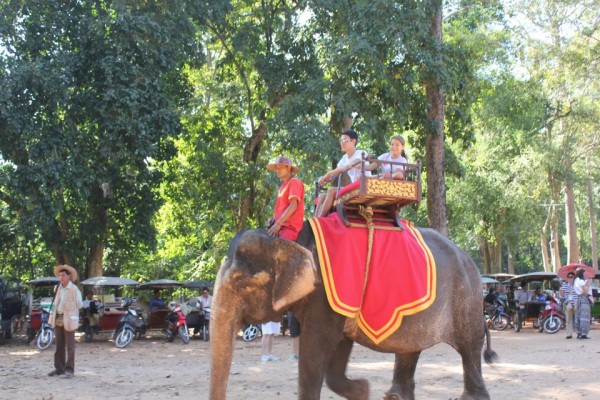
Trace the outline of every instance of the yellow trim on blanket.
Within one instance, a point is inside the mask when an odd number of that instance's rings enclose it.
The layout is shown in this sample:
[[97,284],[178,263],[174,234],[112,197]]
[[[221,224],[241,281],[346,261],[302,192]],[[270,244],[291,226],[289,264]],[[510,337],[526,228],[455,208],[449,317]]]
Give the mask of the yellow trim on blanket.
[[333,278],[327,247],[323,245],[325,242],[319,220],[316,218],[310,218],[309,222],[315,236],[315,240],[320,267],[327,298],[332,309],[336,312],[347,317],[357,319],[357,323],[360,328],[373,342],[377,344],[388,338],[392,334],[399,329],[402,323],[403,317],[407,315],[412,315],[428,308],[436,300],[436,289],[437,285],[436,276],[436,267],[435,260],[429,248],[419,232],[412,223],[407,221],[405,225],[423,250],[426,261],[428,287],[425,295],[421,298],[409,303],[396,308],[393,312],[387,324],[378,330],[374,330],[364,319],[358,307],[352,307],[344,303],[339,299]]
[[360,312],[358,318],[358,325],[361,329],[374,343],[378,344],[398,330],[402,323],[403,317],[407,315],[413,315],[428,308],[436,300],[436,286],[437,284],[435,271],[436,269],[435,261],[430,250],[424,241],[419,231],[414,228],[413,224],[407,224],[408,229],[417,240],[424,252],[427,263],[427,280],[430,284],[425,295],[422,298],[396,308],[393,313],[387,324],[377,331],[367,324]]
[[332,274],[332,270],[330,267],[330,260],[326,246],[323,246],[324,240],[323,233],[318,218],[314,217],[308,220],[315,235],[315,239],[321,272],[326,293],[329,304],[334,311],[349,318],[355,318],[359,308],[350,306],[346,304],[339,299]]

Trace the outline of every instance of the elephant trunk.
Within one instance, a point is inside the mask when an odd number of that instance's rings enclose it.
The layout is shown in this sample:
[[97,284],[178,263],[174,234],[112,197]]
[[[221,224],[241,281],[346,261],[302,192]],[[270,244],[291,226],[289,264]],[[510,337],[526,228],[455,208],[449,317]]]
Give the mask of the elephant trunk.
[[234,342],[238,331],[240,327],[240,322],[236,312],[239,308],[234,302],[235,296],[222,286],[215,294],[211,316],[210,330],[211,346],[211,357],[210,400],[225,400],[226,396],[227,386],[233,353]]

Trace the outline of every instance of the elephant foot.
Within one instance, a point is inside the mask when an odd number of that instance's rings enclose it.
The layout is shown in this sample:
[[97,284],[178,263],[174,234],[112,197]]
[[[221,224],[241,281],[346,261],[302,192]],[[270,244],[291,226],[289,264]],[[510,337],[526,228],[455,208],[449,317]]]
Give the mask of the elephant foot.
[[413,393],[409,395],[403,395],[402,393],[398,392],[393,389],[390,389],[390,391],[386,392],[383,397],[383,400],[414,400],[414,393]]
[[369,382],[365,379],[358,379],[354,380],[346,379],[345,380],[343,385],[331,385],[331,382],[327,382],[332,390],[339,395],[349,400],[369,400]]
[[459,399],[460,400],[490,400],[490,398],[489,394],[486,390],[485,392],[475,393],[471,393],[463,392]]

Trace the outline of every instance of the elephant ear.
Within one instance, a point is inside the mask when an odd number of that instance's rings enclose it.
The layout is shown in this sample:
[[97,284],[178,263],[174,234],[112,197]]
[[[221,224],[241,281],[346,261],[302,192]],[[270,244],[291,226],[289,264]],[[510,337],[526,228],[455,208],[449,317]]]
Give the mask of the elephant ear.
[[274,257],[275,264],[274,266],[275,274],[272,301],[274,311],[281,311],[287,306],[303,298],[315,290],[315,284],[317,280],[317,272],[312,253],[305,248],[294,242],[284,239],[276,238]]

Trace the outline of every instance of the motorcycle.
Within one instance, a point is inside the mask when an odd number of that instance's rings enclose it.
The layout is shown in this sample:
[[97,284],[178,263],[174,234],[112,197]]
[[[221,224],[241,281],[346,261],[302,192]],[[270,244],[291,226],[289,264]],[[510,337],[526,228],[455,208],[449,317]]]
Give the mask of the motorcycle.
[[40,350],[44,350],[48,348],[53,342],[55,337],[53,329],[48,322],[49,318],[49,309],[45,307],[41,309],[41,324],[40,328],[37,332],[35,338],[36,347]]
[[511,323],[510,316],[504,312],[504,308],[503,303],[497,300],[495,304],[487,308],[484,312],[486,320],[489,326],[490,326],[497,330],[502,331],[509,327]]
[[[188,344],[190,340],[186,319],[186,317],[180,305],[175,302],[170,302],[168,306],[171,311],[166,315],[166,328],[163,332],[165,333],[167,342],[173,342],[176,336],[179,336],[184,344]],[[204,339],[207,340],[208,336]],[[203,328],[203,334],[205,329]]]
[[564,314],[560,311],[558,301],[552,296],[550,296],[546,303],[545,307],[541,310],[538,319],[538,330],[540,333],[545,331],[546,333],[551,334],[557,333],[561,328],[565,326],[566,322],[566,318]]
[[138,312],[130,307],[132,303],[132,299],[126,297],[121,300],[121,305],[125,312],[120,318],[114,333],[113,337],[115,341],[115,345],[119,348],[123,348],[130,344],[134,337],[140,337],[145,334],[146,326],[144,319]]
[[258,324],[249,324],[244,326],[242,333],[242,338],[245,342],[249,342],[253,341],[257,337],[261,330],[261,326]]
[[211,308],[209,307],[204,307],[203,309],[204,315],[204,319],[202,329],[202,334],[204,342],[209,340],[210,333],[209,329],[210,325],[210,316]]

